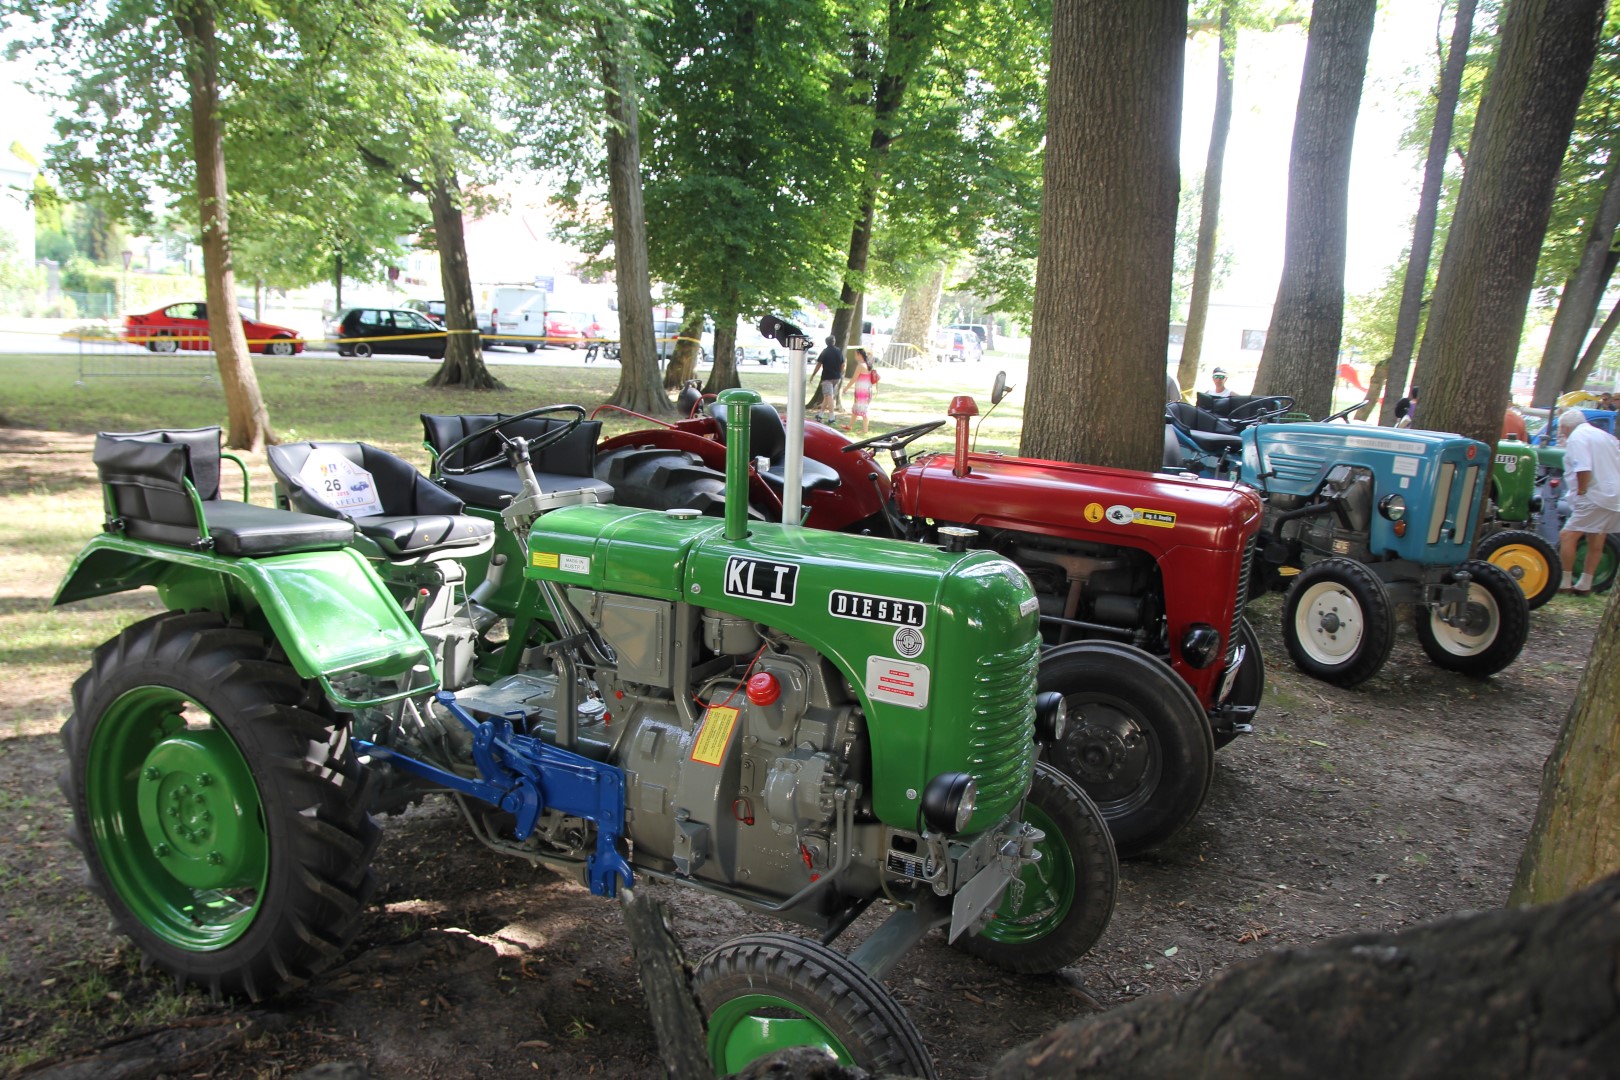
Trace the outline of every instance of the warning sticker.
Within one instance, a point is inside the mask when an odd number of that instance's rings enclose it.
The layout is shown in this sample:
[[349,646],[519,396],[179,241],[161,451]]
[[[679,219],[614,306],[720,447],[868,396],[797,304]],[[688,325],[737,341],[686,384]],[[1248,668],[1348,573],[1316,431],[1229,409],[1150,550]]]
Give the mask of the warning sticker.
[[324,504],[351,517],[379,516],[383,511],[372,474],[332,448],[317,448],[312,450],[299,472],[299,480]]
[[865,685],[868,694],[874,701],[882,701],[914,709],[923,709],[928,705],[930,669],[924,664],[875,656],[870,656],[867,662]]
[[716,766],[721,765],[740,712],[736,707],[715,706],[707,710],[697,738],[694,744],[690,761]]
[[1102,522],[1105,512],[1104,507],[1099,502],[1092,502],[1087,505],[1084,510],[1085,519],[1089,522],[1094,524]]
[[532,566],[540,568],[559,569],[559,554],[537,551],[532,553],[531,558]]

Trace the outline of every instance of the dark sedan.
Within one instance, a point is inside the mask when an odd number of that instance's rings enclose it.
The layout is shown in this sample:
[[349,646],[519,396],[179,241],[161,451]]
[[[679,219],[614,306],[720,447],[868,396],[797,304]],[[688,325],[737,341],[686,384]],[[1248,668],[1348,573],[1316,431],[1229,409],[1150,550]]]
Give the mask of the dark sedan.
[[434,359],[442,359],[446,349],[447,333],[419,312],[406,309],[355,308],[347,312],[340,321],[337,333],[337,348],[339,356],[364,358],[376,354],[399,354],[424,355]]

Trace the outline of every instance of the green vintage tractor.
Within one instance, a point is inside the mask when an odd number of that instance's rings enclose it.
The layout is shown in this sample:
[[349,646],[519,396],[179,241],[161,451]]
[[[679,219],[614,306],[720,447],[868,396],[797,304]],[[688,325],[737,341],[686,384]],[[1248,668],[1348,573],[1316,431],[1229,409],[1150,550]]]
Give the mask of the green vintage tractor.
[[1490,482],[1490,495],[1481,525],[1476,556],[1501,568],[1520,586],[1532,611],[1544,604],[1557,593],[1563,571],[1556,543],[1556,531],[1552,541],[1536,529],[1542,506],[1537,450],[1521,441],[1506,438],[1496,445]]
[[[1067,722],[1059,695],[1036,697],[1038,600],[1022,571],[1000,556],[751,522],[739,497],[723,518],[599,505],[588,486],[542,486],[530,461],[556,433],[508,436],[498,466],[516,468],[524,484],[499,523],[460,514],[460,501],[398,459],[360,443],[273,447],[272,462],[292,510],[221,500],[218,429],[99,436],[95,455],[107,496],[107,526],[75,560],[54,601],[61,604],[152,585],[169,611],[133,625],[96,650],[63,730],[75,838],[117,925],[153,965],[212,992],[261,998],[310,979],[343,953],[367,904],[379,828],[371,814],[441,791],[460,803],[482,847],[554,868],[610,898],[644,876],[677,883],[810,928],[819,941],[778,933],[738,937],[703,957],[693,976],[713,1068],[725,1074],[780,1046],[815,1044],[874,1072],[934,1075],[919,1033],[879,981],[909,947],[937,927],[958,947],[1012,972],[1050,972],[1077,960],[1104,932],[1114,903],[1118,868],[1104,821],[1080,789],[1038,758]],[[750,392],[731,391],[731,491],[746,491]],[[890,905],[890,916],[848,956],[828,947],[875,900]]]

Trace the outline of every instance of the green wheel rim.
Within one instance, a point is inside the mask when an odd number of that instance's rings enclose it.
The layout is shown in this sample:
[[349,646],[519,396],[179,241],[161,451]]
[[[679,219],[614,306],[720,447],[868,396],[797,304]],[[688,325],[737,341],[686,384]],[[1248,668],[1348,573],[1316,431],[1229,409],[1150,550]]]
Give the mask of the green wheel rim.
[[778,1050],[800,1046],[820,1047],[833,1054],[842,1065],[854,1065],[854,1060],[840,1040],[819,1020],[809,1015],[799,1006],[777,996],[766,994],[750,994],[729,1000],[719,1006],[709,1018],[708,1051],[719,1076],[739,1071],[758,1058]]
[[241,750],[217,722],[190,727],[181,712],[192,699],[168,687],[146,686],[122,694],[103,714],[92,737],[85,768],[84,796],[93,842],[110,884],[129,911],[150,931],[173,946],[196,951],[223,948],[247,931],[259,909],[268,873],[269,848],[257,786]]
[[1045,838],[1035,846],[1042,858],[1023,869],[1018,880],[1010,884],[995,914],[980,932],[980,937],[1003,944],[1023,944],[1041,940],[1056,930],[1067,916],[1074,902],[1076,889],[1076,869],[1073,857],[1056,822],[1042,809],[1032,802],[1026,802],[1023,821],[1045,832]]
[[[1616,571],[1615,554],[1606,542],[1593,581],[1599,583],[1612,579]],[[1574,566],[1565,569],[1571,569],[1577,577],[1584,567],[1587,540],[1584,536],[1578,539]]]

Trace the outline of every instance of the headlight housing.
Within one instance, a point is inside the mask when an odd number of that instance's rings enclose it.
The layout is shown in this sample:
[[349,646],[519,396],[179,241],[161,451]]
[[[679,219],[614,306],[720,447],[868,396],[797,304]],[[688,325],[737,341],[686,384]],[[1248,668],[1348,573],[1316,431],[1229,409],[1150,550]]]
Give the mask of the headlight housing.
[[1397,522],[1405,518],[1407,509],[1404,497],[1398,494],[1388,494],[1379,502],[1378,507],[1380,514],[1390,521]]
[[1062,693],[1048,691],[1038,694],[1035,703],[1035,723],[1037,740],[1043,743],[1052,744],[1062,740],[1068,726],[1069,716],[1065,697]]
[[1194,667],[1200,669],[1208,667],[1218,659],[1221,653],[1222,636],[1216,628],[1207,624],[1197,623],[1189,627],[1183,637],[1181,644],[1182,656]]
[[941,773],[928,783],[923,792],[922,811],[924,820],[931,831],[949,834],[960,833],[965,829],[976,807],[978,785],[970,773]]

